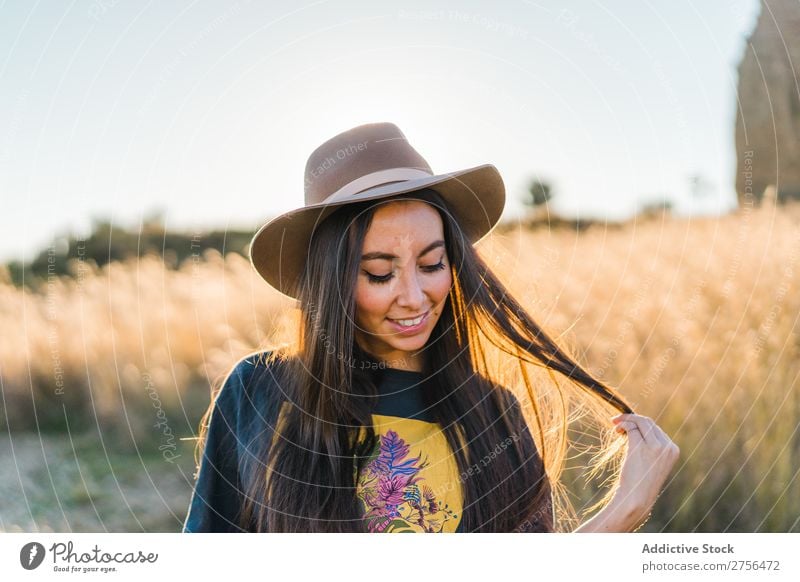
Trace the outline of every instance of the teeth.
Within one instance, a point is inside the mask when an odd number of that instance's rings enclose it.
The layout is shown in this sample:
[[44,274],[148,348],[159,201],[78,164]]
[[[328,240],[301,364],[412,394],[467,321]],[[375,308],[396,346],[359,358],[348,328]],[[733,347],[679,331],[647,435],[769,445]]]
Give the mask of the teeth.
[[406,327],[410,327],[416,325],[420,323],[424,317],[424,314],[416,319],[394,320],[395,321],[401,325]]

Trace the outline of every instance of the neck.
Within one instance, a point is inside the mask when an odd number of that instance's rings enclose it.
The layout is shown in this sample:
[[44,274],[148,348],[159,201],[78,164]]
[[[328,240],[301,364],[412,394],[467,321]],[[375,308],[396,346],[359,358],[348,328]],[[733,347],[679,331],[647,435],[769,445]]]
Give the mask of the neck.
[[411,372],[417,372],[421,374],[422,370],[421,366],[405,366],[401,363],[398,365],[392,365],[398,362],[382,362],[386,368]]
[[358,342],[358,347],[372,360],[379,363],[381,368],[389,368],[417,372],[423,372],[423,356],[417,352],[401,352],[400,357],[391,357],[398,355],[388,353],[378,354],[367,349],[364,349],[362,342]]

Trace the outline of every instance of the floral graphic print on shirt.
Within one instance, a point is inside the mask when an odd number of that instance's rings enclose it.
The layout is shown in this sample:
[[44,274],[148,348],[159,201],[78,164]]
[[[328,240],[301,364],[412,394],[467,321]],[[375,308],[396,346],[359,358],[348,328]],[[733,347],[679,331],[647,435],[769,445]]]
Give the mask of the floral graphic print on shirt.
[[[358,478],[358,496],[364,505],[367,529],[371,532],[431,532],[454,531],[459,520],[460,506],[455,511],[437,490],[444,490],[447,483],[435,482],[431,479],[442,470],[453,469],[437,455],[437,471],[433,471],[427,455],[417,451],[412,455],[411,447],[395,430],[389,429],[381,436],[369,460]],[[442,448],[441,432],[423,440],[434,448]],[[405,419],[394,419],[396,423],[408,425],[419,421]],[[429,423],[419,423],[432,427]]]

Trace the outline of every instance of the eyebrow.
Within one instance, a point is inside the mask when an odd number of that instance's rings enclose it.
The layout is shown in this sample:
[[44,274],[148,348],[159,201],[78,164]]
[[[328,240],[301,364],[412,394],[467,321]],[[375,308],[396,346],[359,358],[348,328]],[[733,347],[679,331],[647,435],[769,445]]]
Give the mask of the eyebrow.
[[[361,258],[361,261],[366,261],[378,259],[390,260],[400,258],[396,255],[377,251],[364,254]],[[443,240],[438,240],[431,243],[420,252],[417,258],[421,257],[436,248],[443,247],[445,244]]]

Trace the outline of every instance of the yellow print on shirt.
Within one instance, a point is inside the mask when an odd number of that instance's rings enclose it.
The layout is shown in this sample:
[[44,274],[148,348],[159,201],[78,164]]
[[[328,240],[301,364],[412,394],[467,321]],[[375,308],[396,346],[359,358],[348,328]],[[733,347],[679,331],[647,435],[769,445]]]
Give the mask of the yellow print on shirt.
[[419,473],[428,466],[427,455],[423,461],[421,454],[415,457],[410,457],[410,446],[393,430],[388,430],[380,439],[358,479],[358,496],[364,506],[367,529],[371,532],[442,532],[448,522],[447,530],[452,531],[459,517],[448,505],[437,498],[433,490]]

